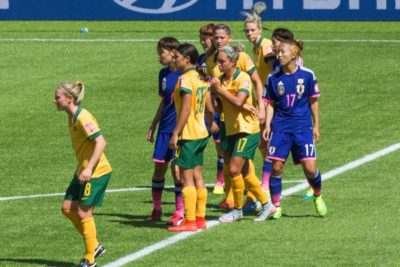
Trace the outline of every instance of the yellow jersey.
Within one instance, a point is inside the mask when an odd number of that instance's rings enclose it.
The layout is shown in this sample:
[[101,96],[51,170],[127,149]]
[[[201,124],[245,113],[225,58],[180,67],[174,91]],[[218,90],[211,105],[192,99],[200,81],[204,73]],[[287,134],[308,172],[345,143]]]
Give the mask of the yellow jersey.
[[191,103],[191,108],[189,117],[182,131],[179,135],[179,139],[188,140],[194,140],[203,139],[208,136],[208,132],[206,127],[204,118],[205,114],[205,105],[206,99],[208,92],[208,86],[206,82],[200,79],[198,72],[193,68],[185,70],[179,78],[174,90],[174,99],[175,107],[177,114],[178,118],[182,107],[181,91],[191,95],[192,102]]
[[269,74],[270,74],[272,70],[272,66],[271,65],[266,63],[264,58],[267,56],[273,55],[274,53],[272,47],[272,43],[270,40],[260,36],[260,37],[253,49],[254,61],[257,71],[263,85],[265,85],[266,80]]
[[[220,97],[225,116],[224,118],[225,120],[226,134],[227,136],[234,135],[240,133],[246,133],[251,134],[258,133],[260,130],[258,116],[249,111],[236,107],[224,98]],[[239,92],[247,94],[247,99],[245,103],[254,106],[252,94],[251,83],[251,79],[249,75],[238,68],[234,74],[232,80],[226,80],[225,75],[221,75],[220,78],[221,84],[224,89],[228,90],[228,92],[236,96]]]
[[[69,132],[71,139],[73,148],[75,152],[78,163],[78,167],[76,173],[78,177],[83,170],[87,166],[92,155],[95,147],[95,143],[94,139],[102,134],[96,121],[95,117],[86,110],[80,107],[79,106],[72,119],[68,119],[69,125]],[[92,178],[98,178],[106,174],[110,173],[112,169],[104,153],[103,152],[98,162],[93,169]]]

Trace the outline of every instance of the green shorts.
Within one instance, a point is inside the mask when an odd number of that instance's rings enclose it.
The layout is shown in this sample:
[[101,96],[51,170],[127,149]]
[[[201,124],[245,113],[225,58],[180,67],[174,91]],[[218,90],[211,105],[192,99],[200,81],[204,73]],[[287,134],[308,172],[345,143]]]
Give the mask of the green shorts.
[[204,159],[203,153],[208,141],[208,136],[207,138],[196,140],[180,140],[178,144],[178,148],[176,152],[175,164],[180,167],[187,169],[194,169],[198,165],[203,165],[203,157]]
[[235,156],[253,160],[255,155],[255,151],[257,150],[260,137],[259,133],[252,134],[242,133],[238,133],[240,134],[230,135],[232,136],[227,136],[226,141],[224,145],[226,149],[223,150],[228,153],[233,157]]
[[79,201],[79,205],[90,206],[101,206],[102,204],[106,189],[106,188],[111,177],[111,172],[107,174],[98,178],[92,178],[87,182],[81,185],[78,178],[75,174],[74,176],[68,188],[67,188],[64,200]]

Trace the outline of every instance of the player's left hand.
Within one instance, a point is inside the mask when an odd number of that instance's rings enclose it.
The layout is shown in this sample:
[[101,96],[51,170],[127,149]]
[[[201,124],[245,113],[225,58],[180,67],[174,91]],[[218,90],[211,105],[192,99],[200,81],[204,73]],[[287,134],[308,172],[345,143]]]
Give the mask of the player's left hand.
[[89,181],[92,175],[92,169],[90,168],[85,168],[81,173],[79,176],[79,180],[81,184],[85,183],[85,182]]
[[179,147],[177,145],[178,141],[178,135],[173,133],[169,142],[169,148],[175,150]]
[[313,127],[313,136],[315,144],[318,144],[320,139],[320,133],[319,128],[315,127]]

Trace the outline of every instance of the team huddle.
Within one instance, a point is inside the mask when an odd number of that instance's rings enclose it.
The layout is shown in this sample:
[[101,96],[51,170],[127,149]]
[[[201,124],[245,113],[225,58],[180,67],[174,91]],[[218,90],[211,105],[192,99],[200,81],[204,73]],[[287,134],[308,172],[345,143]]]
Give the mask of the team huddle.
[[[217,155],[216,181],[212,193],[224,195],[218,206],[227,212],[218,218],[221,223],[232,223],[242,219],[245,212],[258,211],[254,221],[259,222],[282,217],[281,197],[284,166],[290,152],[295,163],[301,165],[309,185],[305,198],[312,198],[318,215],[325,216],[328,211],[322,197],[322,179],[316,163],[316,144],[320,139],[319,122],[319,88],[313,71],[304,67],[301,55],[303,43],[295,40],[292,32],[284,28],[274,29],[270,40],[262,36],[262,22],[259,14],[253,12],[245,14],[244,31],[248,40],[253,44],[253,58],[243,51],[243,47],[230,45],[232,38],[230,27],[224,24],[207,24],[200,28],[200,41],[205,51],[200,55],[194,45],[180,42],[172,37],[165,37],[159,40],[157,47],[159,61],[163,66],[159,73],[159,83],[158,90],[161,100],[147,135],[147,140],[154,143],[152,189],[153,210],[147,221],[160,221],[162,216],[162,196],[166,174],[170,165],[175,187],[175,211],[167,223],[169,232],[184,232],[207,228],[206,218],[207,190],[202,172],[204,150],[212,135]],[[78,266],[96,266],[96,258],[106,251],[97,240],[93,211],[95,206],[101,205],[111,173],[111,167],[104,154],[106,143],[95,118],[80,106],[84,92],[84,83],[61,83],[56,89],[55,102],[58,108],[68,113],[69,131],[79,165],[66,193],[61,210],[83,237],[86,254]],[[264,160],[261,181],[257,176],[254,158],[258,148]]]

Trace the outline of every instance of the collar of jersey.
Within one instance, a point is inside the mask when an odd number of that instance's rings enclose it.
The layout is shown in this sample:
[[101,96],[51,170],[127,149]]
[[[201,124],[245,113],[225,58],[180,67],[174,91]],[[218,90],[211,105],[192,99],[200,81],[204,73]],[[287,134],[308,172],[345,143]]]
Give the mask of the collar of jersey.
[[254,49],[258,49],[260,47],[262,40],[263,42],[264,37],[262,36],[260,36],[259,40],[257,42],[254,47]]
[[81,106],[78,106],[78,108],[73,116],[72,121],[74,124],[76,122],[77,118],[82,110]]
[[[233,76],[232,80],[235,80],[239,75],[241,71],[240,68],[237,68]],[[224,76],[223,76],[226,81],[226,76],[224,73]]]
[[186,73],[192,70],[195,70],[195,67],[191,67],[187,69],[182,72],[182,74]]

